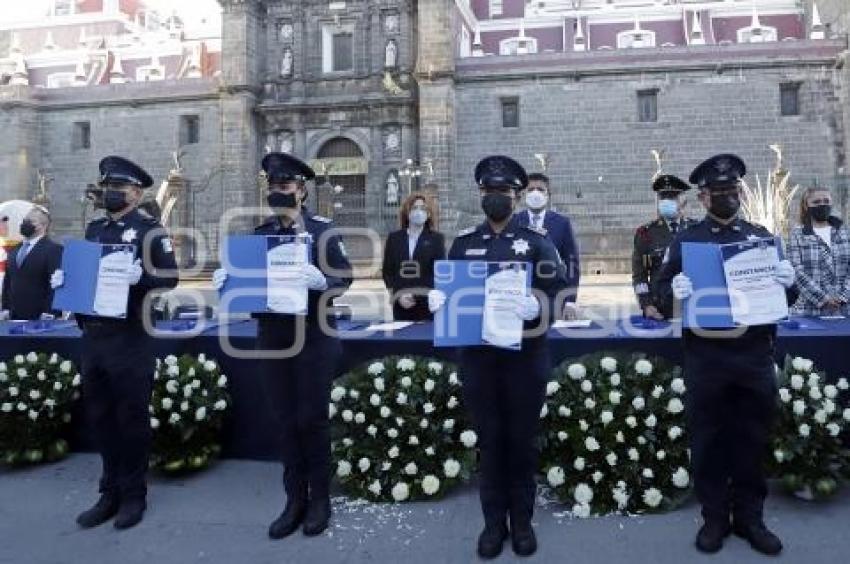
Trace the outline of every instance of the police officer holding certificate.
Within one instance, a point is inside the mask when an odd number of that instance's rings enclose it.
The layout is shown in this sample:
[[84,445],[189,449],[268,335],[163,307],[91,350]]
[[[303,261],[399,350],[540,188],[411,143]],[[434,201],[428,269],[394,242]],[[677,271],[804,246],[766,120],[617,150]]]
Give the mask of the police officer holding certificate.
[[[447,257],[451,260],[509,261],[531,263],[533,268],[532,293],[516,299],[514,314],[525,323],[520,351],[481,345],[461,350],[461,372],[465,398],[478,433],[481,456],[481,475],[480,494],[485,525],[478,541],[478,554],[484,559],[498,556],[510,531],[515,554],[526,556],[536,552],[537,542],[531,523],[536,489],[534,477],[537,457],[535,442],[547,379],[551,369],[545,331],[556,315],[556,302],[562,300],[567,290],[565,269],[552,242],[540,231],[532,227],[520,225],[512,215],[520,193],[528,184],[526,171],[511,158],[493,155],[481,161],[474,172],[486,221],[458,234]],[[429,293],[429,307],[433,312],[445,306],[446,295],[436,289]]]
[[[777,555],[782,549],[781,541],[764,525],[763,508],[767,487],[762,465],[767,451],[776,404],[777,388],[774,361],[776,324],[769,324],[725,330],[683,330],[683,337],[687,393],[686,406],[691,447],[691,461],[696,494],[701,505],[704,522],[696,538],[696,546],[701,552],[713,553],[721,549],[725,537],[732,532],[748,541],[755,550],[770,555]],[[740,203],[740,180],[746,172],[745,164],[736,155],[722,154],[711,158],[699,165],[690,176],[690,182],[700,189],[699,199],[708,212],[703,220],[677,236],[671,244],[659,277],[659,289],[667,307],[672,309],[674,300],[685,300],[693,294],[693,284],[682,271],[682,244],[686,242],[725,244],[773,236],[766,229],[738,218]],[[790,263],[782,259],[775,273],[775,278],[785,289],[789,304],[796,300],[795,273]]]
[[[352,283],[351,269],[341,237],[332,233],[333,225],[329,219],[310,213],[304,204],[307,197],[306,182],[315,178],[314,170],[298,159],[285,153],[269,153],[261,163],[268,182],[267,202],[274,214],[253,230],[255,235],[304,235],[310,243],[310,262],[303,266],[299,281],[308,289],[308,307],[306,315],[275,313],[254,314],[258,319],[257,350],[270,356],[287,350],[286,358],[264,358],[259,361],[259,370],[273,412],[280,426],[281,451],[284,468],[283,481],[287,502],[284,511],[268,528],[270,538],[279,539],[292,534],[300,527],[306,536],[319,535],[327,528],[331,514],[329,492],[330,470],[330,445],[328,408],[331,384],[337,370],[342,348],[337,337],[325,333],[319,319],[329,304],[324,292],[335,289],[339,294]],[[220,269],[214,272],[213,283],[220,290],[227,279],[226,270]],[[327,322],[331,329],[335,325],[331,317]]]
[[[100,179],[106,216],[91,222],[86,229],[85,239],[96,243],[130,245],[134,247],[135,261],[126,275],[130,290],[125,318],[76,316],[83,333],[81,367],[83,396],[103,466],[100,488],[101,498],[92,508],[79,515],[77,522],[83,528],[98,526],[115,516],[114,526],[120,530],[132,527],[141,521],[146,507],[146,475],[152,438],[149,413],[155,367],[154,343],[144,327],[146,297],[153,291],[171,289],[179,283],[172,241],[157,220],[137,210],[144,190],[153,184],[153,180],[141,167],[123,157],[109,156],[100,161]],[[50,279],[54,289],[64,285],[64,272],[58,269]]]

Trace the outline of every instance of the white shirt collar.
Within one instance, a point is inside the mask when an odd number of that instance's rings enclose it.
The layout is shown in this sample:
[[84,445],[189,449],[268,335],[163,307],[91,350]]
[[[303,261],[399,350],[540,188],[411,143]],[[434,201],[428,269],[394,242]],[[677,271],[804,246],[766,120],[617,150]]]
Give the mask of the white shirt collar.
[[36,245],[44,236],[45,235],[40,235],[40,236],[30,239],[26,239],[22,242],[27,245],[31,248],[30,249]]
[[530,209],[528,209],[529,216],[529,220],[530,224],[534,223],[535,218],[539,217],[541,221],[541,226],[545,219],[545,215],[547,210],[544,208],[538,212],[534,212]]

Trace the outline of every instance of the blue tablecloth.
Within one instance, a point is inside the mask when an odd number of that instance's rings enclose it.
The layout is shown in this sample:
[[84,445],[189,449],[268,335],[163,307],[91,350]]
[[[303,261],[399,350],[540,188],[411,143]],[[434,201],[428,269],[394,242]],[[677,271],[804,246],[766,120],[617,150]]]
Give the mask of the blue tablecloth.
[[[274,423],[266,408],[266,399],[252,360],[235,358],[223,354],[219,336],[223,328],[215,325],[198,335],[188,335],[189,324],[185,322],[167,322],[158,326],[166,335],[155,340],[156,356],[204,353],[217,360],[228,377],[234,402],[225,431],[225,455],[242,458],[274,458],[276,454]],[[596,322],[588,329],[550,330],[549,341],[554,363],[600,350],[632,350],[665,357],[681,364],[682,352],[677,328],[665,323],[652,323],[643,328],[642,321],[618,320],[609,322]],[[819,369],[826,372],[830,381],[850,374],[846,366],[850,348],[850,320],[797,319],[780,326],[777,351],[778,361],[786,354],[811,358]],[[390,355],[414,354],[432,356],[446,360],[455,360],[455,350],[432,347],[432,326],[428,323],[416,324],[391,333],[363,331],[365,324],[341,322],[339,327],[343,348],[341,373],[373,358]],[[41,324],[0,323],[0,360],[32,351],[54,352],[79,364],[81,340],[79,331],[73,323],[54,322]],[[233,347],[242,350],[253,350],[256,333],[256,322],[249,320],[226,325],[226,332]],[[90,446],[84,424],[77,427],[76,447],[83,448]]]

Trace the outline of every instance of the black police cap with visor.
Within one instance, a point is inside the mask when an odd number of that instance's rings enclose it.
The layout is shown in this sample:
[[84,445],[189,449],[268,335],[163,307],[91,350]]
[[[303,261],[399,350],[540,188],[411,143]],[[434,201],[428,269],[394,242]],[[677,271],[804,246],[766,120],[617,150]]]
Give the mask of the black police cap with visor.
[[741,158],[733,154],[720,154],[707,159],[696,167],[689,177],[689,181],[700,188],[710,190],[714,188],[723,189],[737,185],[738,181],[746,175],[746,166]]
[[690,190],[691,186],[676,176],[664,174],[657,177],[652,184],[652,190],[656,192],[661,198],[675,198],[680,194],[689,190]]
[[315,173],[311,167],[299,159],[288,154],[287,153],[269,153],[263,159],[261,165],[263,171],[269,183],[283,183],[293,181],[300,182],[304,182],[315,178]]
[[142,168],[131,161],[125,158],[117,156],[108,156],[100,161],[99,166],[100,175],[99,184],[102,186],[111,184],[122,185],[130,184],[144,189],[153,185],[153,180],[149,174]]
[[505,156],[489,156],[480,161],[475,169],[474,174],[477,186],[486,189],[511,188],[519,192],[528,186],[528,177],[524,168],[514,160]]

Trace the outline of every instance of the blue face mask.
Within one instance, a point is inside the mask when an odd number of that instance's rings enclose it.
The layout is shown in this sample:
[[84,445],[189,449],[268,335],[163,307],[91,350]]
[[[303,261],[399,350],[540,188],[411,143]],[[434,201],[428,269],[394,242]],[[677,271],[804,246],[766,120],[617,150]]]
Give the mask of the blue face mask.
[[671,220],[677,217],[679,213],[679,207],[677,201],[669,199],[663,199],[658,202],[658,212],[664,219]]

